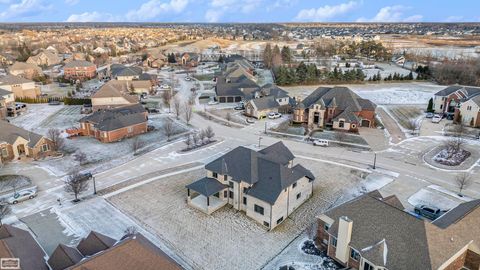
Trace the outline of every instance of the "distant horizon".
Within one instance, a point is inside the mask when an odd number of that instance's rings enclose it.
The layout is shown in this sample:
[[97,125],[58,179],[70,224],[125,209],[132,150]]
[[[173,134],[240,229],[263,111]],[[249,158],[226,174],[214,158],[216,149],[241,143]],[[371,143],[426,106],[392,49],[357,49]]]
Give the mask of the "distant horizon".
[[408,0],[384,0],[380,2],[372,0],[324,0],[320,1],[298,0],[158,0],[124,1],[64,0],[0,0],[0,22],[7,23],[43,23],[82,22],[159,23],[290,23],[298,22],[305,23],[370,23],[382,22],[387,23],[472,23],[480,22],[480,16],[476,11],[480,8],[480,4],[468,0],[446,1],[426,0],[422,1]]

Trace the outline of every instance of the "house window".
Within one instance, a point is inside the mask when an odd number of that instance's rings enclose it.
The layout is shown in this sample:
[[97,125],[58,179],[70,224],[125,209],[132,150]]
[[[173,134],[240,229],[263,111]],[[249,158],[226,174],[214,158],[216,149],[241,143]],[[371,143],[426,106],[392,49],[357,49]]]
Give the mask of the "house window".
[[8,152],[6,147],[2,148],[1,149],[1,156],[3,157],[7,157],[8,156]]
[[243,193],[247,193],[248,189],[247,187],[243,187]]
[[217,178],[218,176],[219,175],[215,172],[213,172],[213,178]]
[[102,137],[107,138],[107,132],[102,132]]
[[269,227],[270,227],[269,223],[264,221],[263,224],[264,226]]
[[243,204],[246,205],[247,203],[247,198],[245,197],[243,197]]
[[345,123],[342,119],[340,122],[339,120],[339,128],[344,128]]
[[227,198],[228,194],[228,193],[225,189],[224,194],[224,198]]
[[440,109],[443,109],[443,105],[440,105]]
[[294,184],[293,182],[292,189],[293,189],[297,186],[297,182],[295,182]]
[[254,206],[254,210],[255,212],[260,214],[263,215],[264,215],[264,208],[255,204]]
[[229,191],[229,196],[232,200],[233,198],[233,192],[231,191]]
[[330,227],[328,224],[324,224],[324,231],[328,231]]
[[356,261],[359,261],[360,258],[360,254],[355,250],[351,248],[350,251],[350,258],[351,258]]
[[127,129],[128,133],[132,133],[133,132],[133,128],[132,127],[128,127]]
[[229,181],[229,187],[232,188],[234,187],[234,183],[231,181]]
[[297,200],[301,198],[301,192],[297,194],[296,197]]
[[366,270],[373,270],[376,268],[367,262],[364,262],[364,266],[363,269]]
[[227,181],[228,180],[228,176],[226,175],[224,175],[224,181]]
[[44,152],[50,151],[49,150],[49,145],[47,144],[43,144],[41,147],[41,151]]
[[276,221],[277,225],[283,221],[283,216]]
[[337,239],[336,238],[332,236],[330,242],[333,247],[336,247],[337,245]]

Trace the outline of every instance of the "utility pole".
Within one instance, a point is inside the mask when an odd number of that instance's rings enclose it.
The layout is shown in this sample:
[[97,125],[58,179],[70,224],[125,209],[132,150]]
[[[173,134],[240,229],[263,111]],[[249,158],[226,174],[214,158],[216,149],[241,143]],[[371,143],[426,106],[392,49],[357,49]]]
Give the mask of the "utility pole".
[[258,148],[262,147],[261,146],[261,142],[262,138],[263,137],[259,136]]
[[376,153],[374,153],[374,160],[373,165],[373,169],[376,169]]
[[96,195],[97,194],[96,187],[95,177],[94,176],[92,177],[94,190],[93,194]]
[[267,134],[267,123],[265,120],[265,124],[264,133]]

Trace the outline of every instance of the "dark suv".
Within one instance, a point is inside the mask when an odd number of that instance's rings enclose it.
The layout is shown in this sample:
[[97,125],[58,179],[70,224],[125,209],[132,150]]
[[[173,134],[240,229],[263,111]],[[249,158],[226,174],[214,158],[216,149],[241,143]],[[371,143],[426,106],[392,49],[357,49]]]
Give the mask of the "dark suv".
[[423,205],[418,205],[420,206],[416,206],[414,210],[416,214],[420,215],[429,219],[434,220],[438,218],[446,212],[446,211],[438,209],[439,208]]

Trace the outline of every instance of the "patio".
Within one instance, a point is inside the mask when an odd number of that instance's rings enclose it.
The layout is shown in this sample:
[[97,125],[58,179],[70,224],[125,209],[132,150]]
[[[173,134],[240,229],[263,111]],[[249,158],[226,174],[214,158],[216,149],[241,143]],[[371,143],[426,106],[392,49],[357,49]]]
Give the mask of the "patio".
[[222,207],[228,203],[220,198],[220,192],[228,187],[214,179],[205,177],[191,184],[186,186],[188,195],[187,204],[192,207],[197,209],[207,214],[211,214]]

